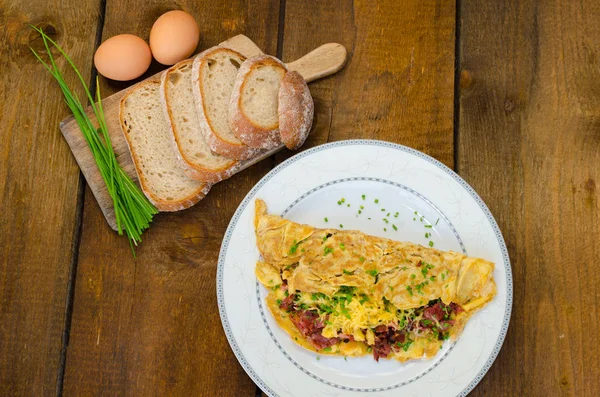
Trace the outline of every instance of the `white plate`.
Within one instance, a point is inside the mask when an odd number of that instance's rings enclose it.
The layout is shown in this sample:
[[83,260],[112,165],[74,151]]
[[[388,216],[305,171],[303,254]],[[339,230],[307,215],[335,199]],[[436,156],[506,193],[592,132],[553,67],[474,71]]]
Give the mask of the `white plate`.
[[[230,344],[241,365],[258,386],[269,396],[451,396],[468,394],[483,377],[492,364],[501,347],[509,325],[512,302],[512,279],[509,259],[503,238],[493,217],[483,202],[470,186],[449,168],[425,154],[403,146],[386,142],[367,140],[350,140],[327,144],[307,150],[289,159],[268,173],[247,195],[234,215],[224,237],[218,263],[217,284],[218,305],[223,326]],[[428,245],[431,240],[437,249],[461,251],[471,256],[483,257],[496,263],[494,275],[498,291],[494,300],[471,318],[457,342],[447,342],[435,358],[402,364],[394,360],[374,361],[372,357],[348,358],[321,356],[297,346],[277,325],[264,305],[265,288],[259,285],[254,274],[255,263],[259,258],[253,227],[254,203],[255,198],[265,199],[270,213],[283,214],[286,218],[318,227],[357,229],[370,234]],[[341,206],[337,203],[342,197],[346,200]],[[382,221],[387,216],[389,223]]]

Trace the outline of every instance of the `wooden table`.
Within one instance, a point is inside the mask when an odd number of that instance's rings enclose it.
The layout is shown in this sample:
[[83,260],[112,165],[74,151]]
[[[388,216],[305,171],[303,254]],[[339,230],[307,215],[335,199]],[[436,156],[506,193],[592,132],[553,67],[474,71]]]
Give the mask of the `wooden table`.
[[[82,395],[157,396],[253,396],[260,393],[237,362],[222,331],[216,304],[215,277],[218,252],[227,223],[244,195],[267,172],[292,153],[284,152],[215,186],[207,198],[188,211],[157,216],[134,260],[127,242],[109,229],[57,127],[60,120],[69,114],[55,83],[35,60],[27,47],[41,48],[28,23],[45,27],[74,59],[86,77],[95,78],[91,58],[100,41],[119,33],[133,33],[147,39],[152,22],[165,11],[181,7],[196,17],[200,25],[202,49],[243,32],[267,52],[288,61],[325,42],[341,42],[349,50],[349,63],[341,73],[310,85],[316,103],[316,126],[304,149],[330,141],[359,137],[390,140],[424,151],[454,169],[473,186],[489,206],[504,234],[512,260],[515,290],[512,321],[504,346],[491,370],[472,394],[480,396],[598,395],[600,388],[600,258],[600,2],[593,0],[501,1],[305,1],[301,0],[230,2],[187,0],[65,0],[60,2],[3,0],[0,9],[0,396]],[[100,81],[105,96],[127,86]],[[75,77],[69,74],[68,83],[75,87]]]

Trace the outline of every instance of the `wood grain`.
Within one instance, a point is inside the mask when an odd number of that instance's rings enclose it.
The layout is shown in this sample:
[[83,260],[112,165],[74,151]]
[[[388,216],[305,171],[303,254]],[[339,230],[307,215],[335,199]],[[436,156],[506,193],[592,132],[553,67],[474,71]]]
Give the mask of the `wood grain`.
[[[311,2],[288,0],[286,4],[283,50],[283,61],[294,59],[319,44],[333,41],[343,44],[349,51],[348,65],[334,77],[311,84],[310,88],[315,100],[316,123],[306,146],[312,146],[329,141],[356,138],[382,139],[403,144],[428,153],[449,166],[453,166],[453,126],[454,2],[389,1],[367,2]],[[288,157],[290,152],[284,152],[278,159]]]
[[[191,209],[177,213],[159,214],[146,234],[134,260],[125,238],[117,236],[108,226],[93,196],[87,189],[76,285],[71,333],[64,387],[64,395],[175,396],[253,396],[256,388],[238,363],[228,344],[219,319],[216,298],[216,264],[221,240],[230,218],[245,194],[270,168],[269,162],[264,161],[214,186],[207,198]],[[198,20],[201,31],[200,48],[206,48],[240,33],[252,38],[266,53],[276,54],[279,5],[266,1],[254,1],[249,5],[242,1],[224,3],[211,1],[178,1],[178,6],[189,12]],[[129,31],[146,39],[154,19],[170,8],[165,2],[141,0],[114,1],[108,0],[103,35],[104,39],[121,32],[126,25]],[[126,86],[103,80],[102,86],[105,96]]]
[[[99,1],[81,0],[75,8],[66,3],[7,0],[0,4],[0,178],[0,285],[0,396],[33,396],[52,395],[56,393],[67,299],[67,288],[73,245],[78,223],[79,170],[58,129],[58,122],[68,114],[58,85],[31,53],[29,47],[42,51],[43,45],[37,34],[27,24],[33,24],[45,29],[65,50],[82,70],[87,71],[92,59]],[[67,83],[78,95],[82,92],[73,73],[65,73]],[[66,72],[65,60],[57,55],[58,66]]]
[[600,389],[600,350],[596,332],[600,326],[600,273],[598,269],[600,225],[598,186],[600,181],[600,5],[597,1],[462,2],[461,56],[460,109],[458,164],[460,173],[478,192],[489,206],[504,234],[512,262],[515,288],[512,319],[507,338],[496,362],[472,396],[549,395],[594,396]]
[[[113,230],[117,230],[113,201],[109,194],[105,183],[98,169],[95,159],[84,138],[74,117],[70,116],[61,122],[60,129],[69,145],[77,162],[107,221]],[[346,62],[346,51],[344,47],[335,43],[329,43],[313,50],[290,64],[290,69],[299,72],[308,83],[339,71]],[[139,181],[136,172],[125,138],[120,128],[119,112],[121,100],[132,87],[122,90],[102,100],[107,129],[111,139],[111,143],[120,165],[133,181],[139,185]],[[217,44],[234,50],[249,58],[263,53],[252,40],[241,34]],[[240,171],[249,167],[281,150],[283,145],[277,148],[262,152],[253,158],[242,162],[239,168]],[[97,121],[90,105],[86,111],[93,123],[97,125]],[[162,71],[144,80],[158,80]]]

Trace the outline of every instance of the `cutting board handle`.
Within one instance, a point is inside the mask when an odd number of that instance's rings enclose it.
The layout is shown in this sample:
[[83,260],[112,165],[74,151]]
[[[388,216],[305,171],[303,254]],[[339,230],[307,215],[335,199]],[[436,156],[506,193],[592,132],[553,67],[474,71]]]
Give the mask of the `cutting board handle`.
[[328,43],[319,47],[295,61],[285,64],[289,70],[296,71],[301,74],[306,81],[309,82],[331,75],[342,69],[346,62],[347,56],[347,52],[345,47],[338,43]]

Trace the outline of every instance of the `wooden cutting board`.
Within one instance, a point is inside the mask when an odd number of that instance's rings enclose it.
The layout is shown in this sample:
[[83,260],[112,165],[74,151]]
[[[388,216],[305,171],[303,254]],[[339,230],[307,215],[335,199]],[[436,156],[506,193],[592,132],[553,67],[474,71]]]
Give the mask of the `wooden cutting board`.
[[[113,229],[117,230],[112,200],[95,162],[94,158],[74,118],[69,117],[61,122],[60,129],[71,149],[75,158],[107,221]],[[321,46],[297,60],[286,65],[288,69],[300,73],[308,83],[309,82],[334,74],[344,66],[347,54],[346,50],[341,44],[329,43]],[[125,171],[139,187],[138,178],[126,142],[119,125],[119,105],[121,99],[131,87],[104,99],[103,104],[107,126],[118,161]],[[220,45],[237,51],[248,58],[264,53],[245,35],[238,35],[228,40],[224,41]],[[264,152],[252,159],[244,161],[240,171],[274,154],[284,147],[281,146],[272,150]],[[87,111],[94,123],[96,121],[90,106]],[[147,79],[154,79],[160,76],[161,72]]]

